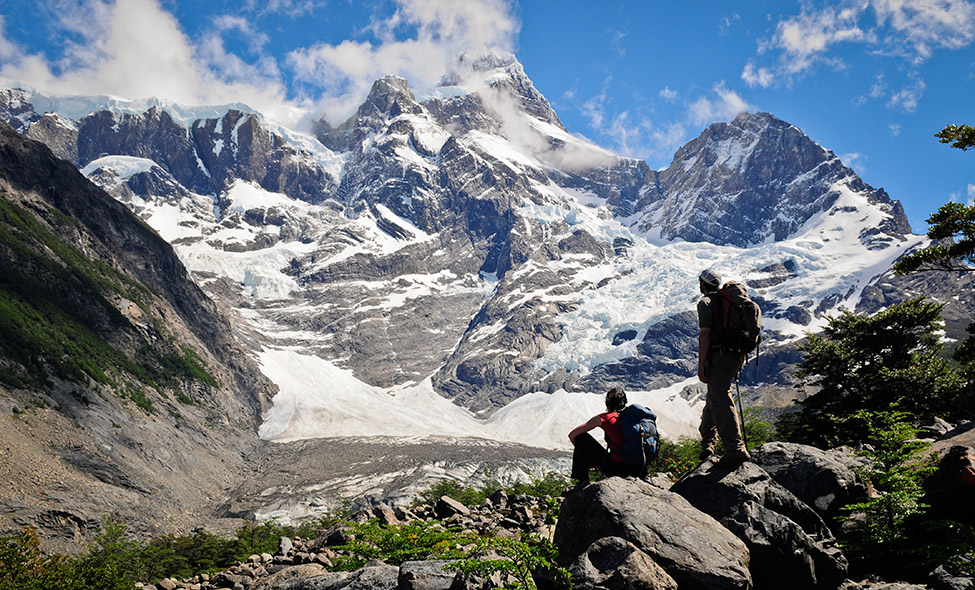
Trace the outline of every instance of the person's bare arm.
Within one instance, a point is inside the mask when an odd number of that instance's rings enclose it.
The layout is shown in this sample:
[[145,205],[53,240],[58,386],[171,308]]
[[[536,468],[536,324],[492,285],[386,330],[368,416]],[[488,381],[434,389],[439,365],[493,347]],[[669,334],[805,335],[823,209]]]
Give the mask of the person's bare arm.
[[570,441],[574,444],[575,438],[585,432],[592,430],[600,425],[601,419],[598,414],[585,423],[574,428],[568,435]]
[[708,355],[710,349],[711,329],[701,327],[699,335],[699,354],[698,375],[699,379],[703,384],[708,382],[705,369]]

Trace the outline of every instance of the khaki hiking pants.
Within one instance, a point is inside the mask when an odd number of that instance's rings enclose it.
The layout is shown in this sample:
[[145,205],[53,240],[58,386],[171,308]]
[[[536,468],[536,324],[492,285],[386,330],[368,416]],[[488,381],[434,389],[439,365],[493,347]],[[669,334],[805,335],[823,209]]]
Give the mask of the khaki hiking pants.
[[742,434],[731,391],[732,384],[742,365],[744,359],[742,355],[727,353],[718,349],[711,351],[705,367],[706,375],[708,379],[706,401],[699,430],[702,438],[702,450],[713,452],[719,435],[726,452],[745,449]]

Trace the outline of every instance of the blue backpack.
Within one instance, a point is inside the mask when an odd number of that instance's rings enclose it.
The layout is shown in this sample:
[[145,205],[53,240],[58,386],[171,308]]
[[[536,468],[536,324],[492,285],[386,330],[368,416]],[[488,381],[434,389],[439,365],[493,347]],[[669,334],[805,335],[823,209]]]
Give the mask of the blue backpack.
[[631,404],[618,413],[618,423],[620,424],[623,436],[623,445],[621,449],[613,449],[621,454],[627,462],[645,467],[651,463],[657,456],[660,446],[660,439],[656,424],[656,416],[649,408],[636,404]]

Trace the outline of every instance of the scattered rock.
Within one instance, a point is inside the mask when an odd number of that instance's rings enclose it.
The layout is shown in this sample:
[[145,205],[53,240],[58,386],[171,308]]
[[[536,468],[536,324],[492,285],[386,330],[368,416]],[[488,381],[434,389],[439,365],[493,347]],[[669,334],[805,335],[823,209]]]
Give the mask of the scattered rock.
[[968,590],[972,588],[975,583],[975,577],[962,575],[954,569],[943,565],[934,570],[928,577],[927,582],[932,590]]
[[458,572],[451,570],[445,570],[444,566],[452,562],[443,560],[417,561],[404,562],[400,567],[398,581],[398,590],[449,590]]
[[437,502],[435,508],[435,512],[438,518],[442,519],[446,519],[456,515],[470,515],[470,510],[463,504],[447,496],[442,496]]
[[695,508],[681,496],[658,488],[638,479],[611,477],[569,493],[564,500],[553,539],[559,550],[559,562],[566,567],[571,565],[596,542],[606,537],[620,537],[629,542],[659,565],[683,588],[722,589],[750,589],[752,585],[748,552],[744,543],[713,518]]

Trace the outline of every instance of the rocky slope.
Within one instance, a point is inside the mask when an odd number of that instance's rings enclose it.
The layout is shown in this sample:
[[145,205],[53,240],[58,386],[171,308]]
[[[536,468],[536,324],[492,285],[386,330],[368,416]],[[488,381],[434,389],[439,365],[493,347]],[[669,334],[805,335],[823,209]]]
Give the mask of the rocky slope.
[[56,159],[45,145],[25,139],[4,123],[0,123],[0,342],[0,382],[4,473],[8,483],[0,494],[3,529],[18,525],[39,525],[47,542],[76,542],[104,516],[112,514],[150,531],[173,530],[202,518],[244,470],[243,457],[259,443],[255,430],[273,389],[238,345],[229,323],[189,277],[171,247],[126,208],[83,177],[70,163]]

